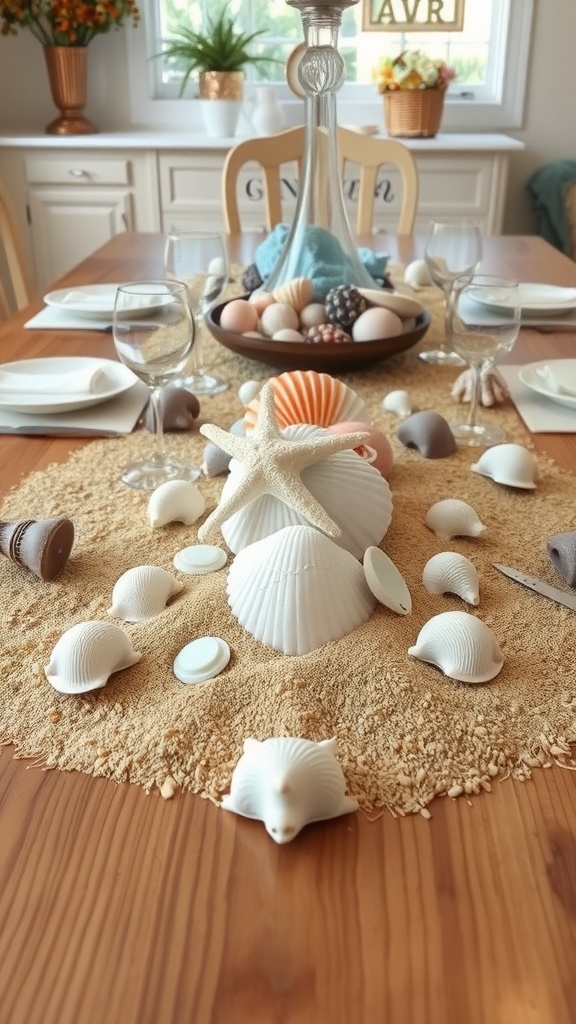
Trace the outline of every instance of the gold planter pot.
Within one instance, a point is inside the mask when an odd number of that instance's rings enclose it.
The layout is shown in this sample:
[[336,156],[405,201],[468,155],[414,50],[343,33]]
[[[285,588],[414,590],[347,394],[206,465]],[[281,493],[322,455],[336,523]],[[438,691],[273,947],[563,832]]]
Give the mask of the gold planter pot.
[[82,111],[86,103],[87,87],[87,67],[88,47],[51,46],[44,49],[52,98],[56,107],[60,110],[60,116],[49,124],[46,129],[47,134],[69,135],[98,133],[99,129],[87,118],[83,116]]
[[199,99],[210,99],[241,100],[243,96],[243,90],[244,76],[243,72],[206,71],[199,74]]

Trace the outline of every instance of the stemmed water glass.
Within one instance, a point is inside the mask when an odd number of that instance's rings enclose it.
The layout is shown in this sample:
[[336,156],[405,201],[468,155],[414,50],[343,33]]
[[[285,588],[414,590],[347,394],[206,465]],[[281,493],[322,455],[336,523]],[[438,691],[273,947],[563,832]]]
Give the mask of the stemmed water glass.
[[185,283],[163,280],[128,283],[117,288],[113,318],[113,335],[116,351],[121,361],[150,388],[155,425],[155,444],[152,457],[147,461],[127,467],[121,474],[121,479],[130,486],[148,491],[173,478],[195,480],[201,475],[198,465],[181,461],[165,455],[161,408],[160,404],[162,388],[165,384],[186,372],[193,349],[195,329]]
[[521,314],[518,282],[505,278],[487,275],[478,275],[469,280],[465,278],[456,280],[449,304],[448,321],[450,341],[453,349],[468,363],[472,377],[471,399],[467,423],[449,424],[459,446],[488,447],[505,441],[505,434],[498,425],[488,425],[478,422],[477,413],[480,402],[482,370],[493,363],[497,355],[511,350],[518,336]]
[[[456,278],[471,278],[476,272],[482,256],[482,240],[479,226],[464,222],[448,223],[432,221],[427,238],[424,257],[432,282],[443,290],[445,306],[445,335],[448,340],[448,310],[451,291]],[[462,360],[456,352],[450,350],[446,343],[441,343],[437,349],[421,351],[420,358],[430,364],[443,365],[462,365]]]
[[206,314],[221,296],[228,278],[228,258],[224,236],[216,231],[172,231],[166,238],[164,258],[165,277],[186,282],[193,315],[199,329],[195,347],[193,372],[177,382],[197,395],[213,395],[225,390],[230,384],[213,374],[207,372],[203,365],[200,337],[204,328]]

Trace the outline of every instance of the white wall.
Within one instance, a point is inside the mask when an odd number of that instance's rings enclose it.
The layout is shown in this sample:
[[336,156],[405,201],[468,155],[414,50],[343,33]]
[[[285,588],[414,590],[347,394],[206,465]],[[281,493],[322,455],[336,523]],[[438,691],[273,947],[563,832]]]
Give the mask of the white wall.
[[[531,173],[542,164],[561,158],[576,158],[576,0],[535,0],[532,47],[523,128],[506,133],[524,141],[526,150],[512,155],[504,227],[505,232],[513,234],[533,233],[536,225],[524,185]],[[50,97],[42,47],[26,30],[15,37],[0,37],[0,132],[41,133],[56,113]],[[95,39],[89,46],[88,101],[85,112],[102,130],[115,131],[130,128],[129,104],[125,49],[125,33],[140,30],[127,27]]]

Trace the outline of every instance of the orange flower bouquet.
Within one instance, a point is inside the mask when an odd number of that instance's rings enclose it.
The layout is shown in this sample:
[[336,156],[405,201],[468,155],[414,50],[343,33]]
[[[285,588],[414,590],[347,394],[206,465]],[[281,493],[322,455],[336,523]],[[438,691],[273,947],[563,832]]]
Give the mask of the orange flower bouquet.
[[119,28],[128,20],[136,27],[140,18],[140,12],[135,0],[0,0],[0,35],[16,35],[19,29],[28,29],[42,45],[60,47],[85,47],[97,35]]

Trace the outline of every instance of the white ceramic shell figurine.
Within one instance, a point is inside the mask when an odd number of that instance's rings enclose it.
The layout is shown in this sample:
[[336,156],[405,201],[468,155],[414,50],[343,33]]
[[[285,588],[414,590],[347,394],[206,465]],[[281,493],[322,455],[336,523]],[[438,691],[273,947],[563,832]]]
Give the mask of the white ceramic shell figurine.
[[432,595],[441,595],[447,593],[455,594],[471,605],[475,606],[479,605],[479,574],[474,564],[465,556],[457,552],[445,551],[436,554],[430,558],[424,567],[423,574],[423,584],[427,592]]
[[431,506],[427,513],[425,520],[426,526],[433,531],[440,540],[448,541],[457,536],[481,537],[486,531],[486,527],[481,521],[473,507],[460,499],[442,499]]
[[132,568],[123,573],[115,583],[112,594],[112,604],[108,611],[109,615],[131,622],[145,621],[155,617],[164,610],[169,600],[183,590],[184,584],[167,571],[161,567],[152,565],[141,565]]
[[481,620],[468,612],[458,611],[449,611],[438,614],[427,621],[418,634],[416,644],[408,649],[408,654],[418,659],[436,666],[448,677],[458,681],[475,684],[490,681],[499,673],[504,662],[503,654],[490,628]]
[[477,462],[471,466],[471,470],[481,475],[489,477],[495,482],[507,486],[522,489],[535,489],[539,476],[537,464],[532,454],[520,444],[506,443],[491,447],[482,454]]
[[336,757],[337,747],[335,739],[317,742],[295,737],[274,737],[261,741],[251,738],[245,740],[243,753],[232,775],[230,794],[223,798],[222,807],[243,816],[263,821],[267,832],[276,843],[284,844],[295,838],[304,826],[312,822],[333,818],[357,810],[357,802],[345,795],[346,781]]
[[412,411],[412,405],[410,395],[408,391],[402,389],[398,389],[387,393],[382,399],[381,404],[386,411],[391,412],[400,417],[406,417],[410,415]]
[[152,528],[158,528],[173,522],[180,522],[186,525],[191,525],[196,522],[205,511],[205,500],[199,488],[192,481],[176,480],[170,480],[163,483],[152,492],[148,504],[148,514]]
[[81,694],[104,686],[112,674],[140,662],[142,655],[134,650],[128,637],[119,627],[111,623],[95,620],[78,623],[62,634],[52,651],[49,662],[44,669],[48,681],[59,692],[69,694]]
[[297,525],[284,528],[246,547],[236,555],[228,574],[227,587],[228,602],[233,613],[243,627],[262,643],[287,655],[303,655],[347,634],[369,618],[376,605],[376,599],[369,589],[362,567],[354,556],[339,547],[321,532],[309,526]]

